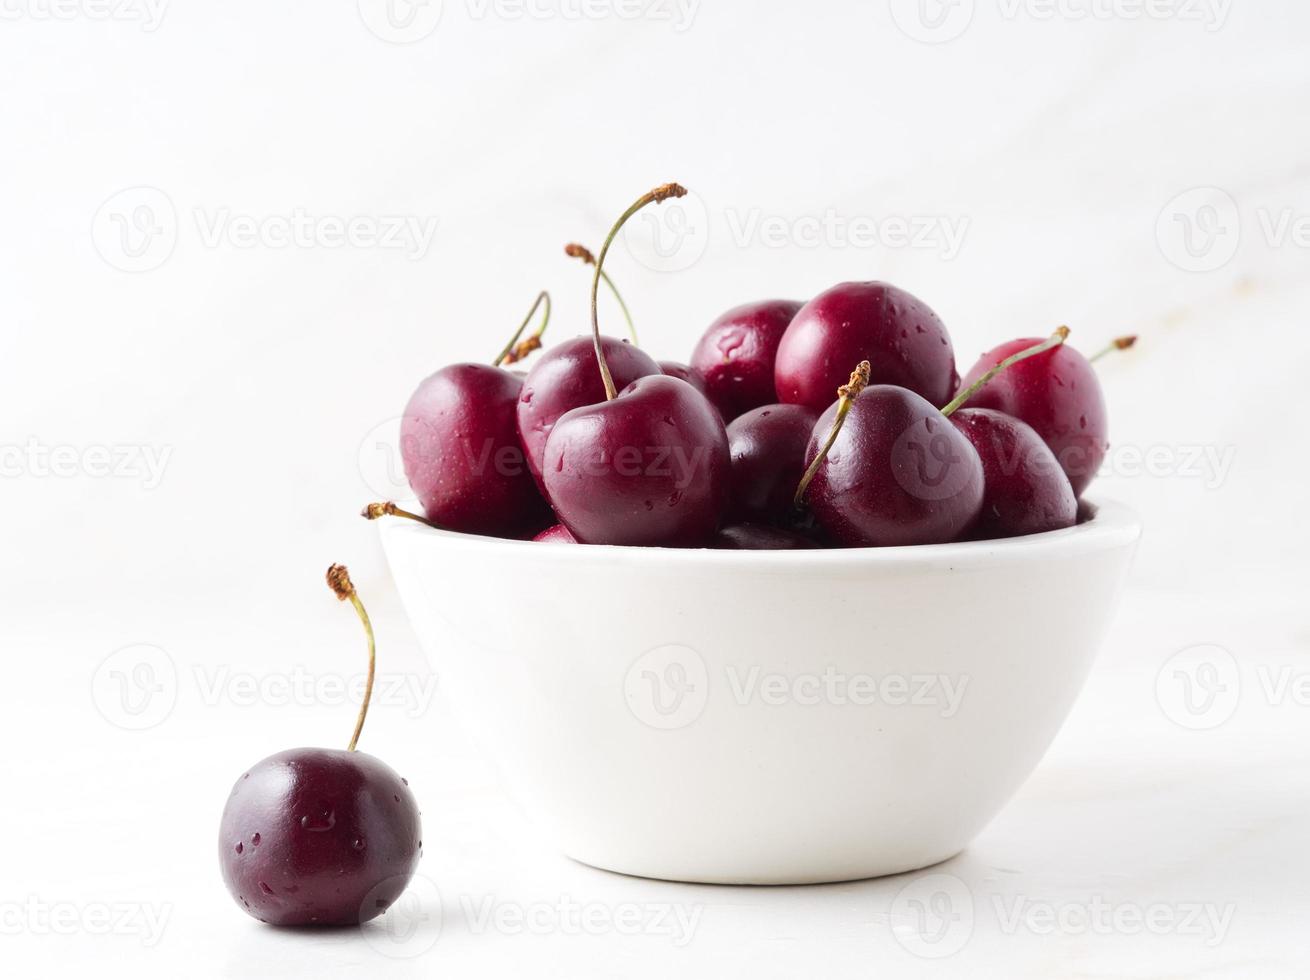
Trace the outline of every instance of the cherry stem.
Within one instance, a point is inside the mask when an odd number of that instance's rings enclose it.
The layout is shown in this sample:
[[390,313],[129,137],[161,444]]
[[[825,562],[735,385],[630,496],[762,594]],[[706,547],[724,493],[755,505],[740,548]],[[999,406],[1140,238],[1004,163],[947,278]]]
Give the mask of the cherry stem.
[[607,399],[612,401],[617,395],[617,390],[603,352],[598,319],[598,290],[603,271],[603,264],[613,240],[627,220],[647,205],[662,202],[673,197],[682,197],[687,193],[686,189],[676,183],[666,183],[655,188],[640,197],[624,211],[609,232],[603,243],[595,264],[590,303],[594,347]]
[[948,417],[965,403],[997,375],[1014,364],[1031,357],[1048,351],[1064,343],[1070,332],[1068,326],[1061,326],[1045,341],[1017,353],[1001,361],[986,372],[976,381],[966,389],[962,391],[941,410],[943,416]]
[[[533,351],[541,347],[541,338],[549,323],[551,312],[551,299],[548,291],[542,290],[537,296],[531,308],[511,338],[492,363],[493,366],[499,366],[503,363],[513,363],[524,358]],[[544,302],[544,308],[542,321],[536,332],[521,343],[518,340],[538,309]]]
[[371,503],[365,506],[360,515],[369,520],[376,520],[384,516],[392,516],[405,518],[425,525],[440,530],[438,525],[424,517],[399,508],[394,502],[387,502]]
[[368,711],[375,677],[376,649],[374,632],[368,615],[356,592],[345,565],[334,564],[328,569],[326,577],[328,584],[339,600],[351,602],[364,628],[368,640],[369,656],[367,679],[355,728],[348,746],[348,751],[355,751]]
[[1126,350],[1134,346],[1138,338],[1137,335],[1128,335],[1119,337],[1112,341],[1108,346],[1089,358],[1089,363],[1094,363],[1109,354],[1116,351],[1122,350]]
[[871,368],[870,362],[866,360],[860,362],[850,376],[848,383],[839,387],[837,393],[839,401],[833,424],[823,444],[801,478],[793,499],[793,505],[798,509],[802,506],[804,496],[812,480],[835,441],[857,396],[869,384]]
[[[639,345],[639,339],[632,316],[628,307],[608,273],[601,272],[601,276],[617,302],[625,318],[634,345]],[[585,264],[594,266],[596,262],[595,257],[591,251],[579,243],[568,243],[564,248],[565,254],[582,260]]]

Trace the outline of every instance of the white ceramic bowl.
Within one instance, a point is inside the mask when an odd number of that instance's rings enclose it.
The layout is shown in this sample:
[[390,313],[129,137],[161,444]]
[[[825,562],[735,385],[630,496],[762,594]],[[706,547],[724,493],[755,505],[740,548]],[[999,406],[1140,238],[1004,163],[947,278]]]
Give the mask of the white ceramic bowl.
[[708,551],[538,544],[440,532],[406,521],[383,521],[381,534],[404,604],[456,712],[501,768],[509,786],[567,854],[589,865],[642,876],[717,883],[800,883],[844,880],[902,872],[942,861],[961,851],[1008,800],[1039,760],[1068,713],[1105,632],[1141,528],[1132,512],[1105,502],[1094,518],[1074,528],[1009,540],[914,547],[793,552]]

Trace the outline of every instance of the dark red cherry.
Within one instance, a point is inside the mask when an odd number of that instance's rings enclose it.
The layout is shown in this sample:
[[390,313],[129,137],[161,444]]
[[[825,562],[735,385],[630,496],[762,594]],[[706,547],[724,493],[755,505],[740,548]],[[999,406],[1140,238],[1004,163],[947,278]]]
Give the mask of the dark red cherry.
[[[1108,427],[1105,403],[1096,373],[1088,359],[1068,345],[1063,345],[1014,365],[967,400],[966,407],[995,409],[1026,422],[1048,445],[1068,477],[1076,497],[1081,495],[1094,477],[1108,449]],[[961,383],[966,388],[996,363],[1040,341],[1032,339],[1019,339],[1002,344],[983,354]]]
[[369,641],[370,660],[366,691],[349,749],[301,748],[280,752],[257,763],[235,782],[221,817],[218,844],[222,878],[238,906],[260,921],[279,926],[341,926],[358,924],[382,914],[406,889],[421,854],[421,826],[418,805],[405,780],[379,759],[354,750],[367,712],[375,669],[373,632],[344,567],[334,565],[327,576],[338,597],[351,600],[364,624]]
[[688,383],[661,374],[634,380],[613,399],[567,412],[555,424],[547,441],[543,466],[545,487],[560,520],[578,541],[593,544],[697,546],[716,531],[728,499],[730,466],[726,433],[713,406]]
[[[573,409],[606,401],[606,390],[600,374],[592,337],[577,337],[551,347],[537,362],[524,381],[517,403],[517,432],[534,478],[541,482],[541,463],[547,439],[559,418]],[[659,363],[638,348],[624,341],[602,336],[601,344],[616,387],[623,388],[638,378],[662,374]]]
[[928,306],[909,293],[883,282],[846,282],[830,288],[805,304],[785,331],[777,352],[775,379],[779,401],[806,405],[819,412],[831,405],[833,391],[844,382],[853,365],[865,359],[871,363],[871,384],[903,386],[940,408],[954,395],[956,374],[950,338],[942,322]]
[[1077,516],[1077,502],[1068,479],[1050,449],[1031,427],[1016,418],[993,410],[965,408],[952,413],[949,421],[969,439],[980,457],[984,475],[983,503],[978,520],[967,534],[976,539],[1001,538],[1042,532],[1073,526]]
[[[825,458],[821,459],[803,498],[821,525],[838,543],[849,546],[889,546],[940,543],[954,540],[976,520],[982,506],[984,481],[981,460],[969,441],[929,402],[910,390],[888,384],[866,387],[850,404],[848,413]],[[822,414],[814,428],[806,458],[814,459],[833,428],[840,408],[840,401]]]
[[777,525],[790,524],[795,512],[793,497],[808,460],[806,450],[818,416],[816,412],[802,405],[770,404],[750,410],[732,421],[727,427],[731,465],[731,492],[729,515],[733,521],[766,523]]
[[811,549],[818,546],[815,541],[796,531],[767,525],[743,523],[729,525],[720,529],[714,537],[712,547],[727,550],[792,550]]
[[487,365],[467,363],[444,367],[426,379],[409,400],[402,419],[400,449],[406,475],[429,520],[442,527],[463,532],[515,537],[533,532],[549,522],[550,512],[528,469],[516,428],[516,407],[523,381],[508,371]]
[[[550,295],[542,290],[518,329],[491,365],[466,363],[447,366],[425,379],[411,397],[402,418],[400,447],[405,473],[430,522],[450,530],[513,537],[532,533],[549,523],[550,512],[527,469],[517,434],[516,406],[523,379],[516,371],[502,370],[498,365],[523,358],[539,347],[550,318]],[[544,303],[543,321],[533,335],[519,343],[519,337]]]
[[541,532],[531,539],[535,542],[569,544],[574,544],[578,543],[570,531],[563,524],[555,524]]
[[219,835],[219,853],[224,882],[239,905],[258,920],[278,926],[337,926],[358,924],[382,914],[405,890],[420,858],[421,828],[417,804],[406,783],[388,766],[369,754],[338,749],[302,748],[283,751],[261,761],[235,782],[223,813]]
[[776,354],[784,332],[803,305],[796,300],[766,300],[736,306],[718,317],[706,330],[696,345],[691,358],[691,368],[704,379],[706,393],[720,411],[725,421],[731,421],[751,409],[778,401],[774,375]]

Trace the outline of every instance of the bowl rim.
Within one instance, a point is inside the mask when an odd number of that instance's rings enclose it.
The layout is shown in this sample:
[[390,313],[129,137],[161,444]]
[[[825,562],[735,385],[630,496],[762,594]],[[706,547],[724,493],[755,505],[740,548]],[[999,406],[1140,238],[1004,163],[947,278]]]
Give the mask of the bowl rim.
[[1125,504],[1104,498],[1085,501],[1093,511],[1092,517],[1073,527],[1009,538],[905,546],[779,550],[745,550],[698,548],[671,548],[616,545],[576,545],[501,538],[437,529],[404,519],[380,519],[379,532],[385,542],[396,535],[418,536],[444,548],[473,549],[485,552],[503,551],[507,559],[544,559],[552,563],[601,562],[632,564],[652,563],[663,567],[708,566],[751,569],[774,568],[788,569],[916,565],[962,567],[1070,556],[1131,545],[1140,537],[1142,526],[1136,512]]

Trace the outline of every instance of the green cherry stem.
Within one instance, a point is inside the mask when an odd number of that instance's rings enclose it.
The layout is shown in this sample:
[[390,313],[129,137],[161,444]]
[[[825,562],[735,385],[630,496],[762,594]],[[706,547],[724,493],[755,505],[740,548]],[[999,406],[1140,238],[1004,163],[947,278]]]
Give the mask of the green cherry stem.
[[977,381],[961,392],[945,406],[941,409],[942,415],[948,417],[962,406],[975,394],[997,375],[1014,364],[1052,349],[1064,343],[1070,332],[1068,326],[1061,326],[1045,341],[1017,353],[1003,360],[984,373]]
[[857,396],[869,384],[871,368],[870,362],[866,360],[860,362],[850,376],[848,383],[839,387],[837,393],[839,401],[833,424],[823,444],[801,478],[793,499],[793,505],[798,509],[802,506],[804,496],[812,480],[836,439]]
[[376,648],[374,632],[368,615],[356,592],[345,565],[334,564],[328,569],[326,577],[328,584],[339,600],[351,602],[364,628],[368,642],[369,657],[366,684],[355,728],[348,746],[348,751],[354,752],[367,715],[375,679]]
[[[499,366],[503,363],[513,363],[524,358],[533,351],[541,347],[541,338],[549,323],[551,312],[551,299],[548,291],[542,290],[538,295],[529,311],[511,338],[492,363],[493,366]],[[542,322],[536,332],[520,343],[519,339],[538,309],[544,303]]]
[[1094,363],[1109,354],[1116,351],[1122,350],[1126,350],[1134,346],[1138,338],[1137,335],[1127,335],[1115,339],[1108,346],[1089,358],[1089,363]]
[[[613,282],[608,273],[601,272],[601,277],[616,300],[624,316],[634,345],[639,346],[639,339],[631,313],[621,294]],[[564,246],[565,254],[579,259],[588,265],[594,266],[596,262],[594,254],[584,246],[578,243],[569,243]]]
[[613,240],[627,220],[647,205],[662,202],[670,198],[681,197],[687,193],[686,189],[676,183],[666,183],[655,188],[640,197],[624,211],[611,229],[604,241],[596,261],[590,300],[593,341],[607,400],[613,400],[617,395],[617,390],[603,352],[598,320],[598,290],[603,271],[603,264]]

